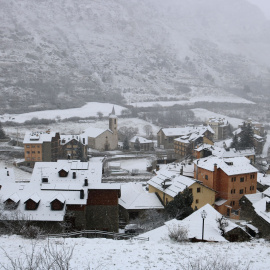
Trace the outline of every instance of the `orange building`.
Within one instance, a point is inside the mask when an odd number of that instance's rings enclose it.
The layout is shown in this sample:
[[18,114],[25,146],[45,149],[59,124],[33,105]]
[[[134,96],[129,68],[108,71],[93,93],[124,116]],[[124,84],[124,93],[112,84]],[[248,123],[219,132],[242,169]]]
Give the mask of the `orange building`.
[[48,131],[46,132],[29,132],[25,134],[24,140],[23,145],[24,143],[24,151],[25,161],[27,165],[33,167],[35,163],[36,162],[53,161],[57,161],[57,160],[59,153],[59,141],[60,137],[59,133],[57,133]]
[[222,214],[231,218],[239,218],[239,209],[240,211],[239,201],[244,195],[256,193],[257,183],[257,169],[250,164],[250,160],[244,157],[224,158],[210,156],[210,157],[199,159],[194,162],[195,166],[194,174],[194,178],[203,182],[203,184],[216,191],[217,191],[216,197],[215,208]]

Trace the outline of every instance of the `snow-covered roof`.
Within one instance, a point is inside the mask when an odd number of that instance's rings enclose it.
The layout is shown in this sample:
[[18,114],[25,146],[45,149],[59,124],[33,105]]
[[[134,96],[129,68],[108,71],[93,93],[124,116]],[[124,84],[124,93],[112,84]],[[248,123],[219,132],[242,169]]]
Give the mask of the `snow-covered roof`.
[[51,200],[52,203],[54,200],[57,200],[61,202],[62,203],[64,203],[66,200],[64,196],[62,195],[64,194],[59,193],[58,194],[54,196]]
[[121,196],[119,200],[119,205],[120,205],[126,209],[132,210],[137,209],[162,209],[164,208],[162,204],[159,200],[155,193],[149,193],[144,190],[141,183],[129,183],[125,184],[121,184]]
[[266,197],[264,198],[259,201],[254,203],[253,206],[255,211],[258,215],[269,223],[270,223],[270,212],[267,212],[266,209],[266,203],[270,203],[270,198],[268,197]]
[[131,143],[135,143],[136,139],[138,139],[140,143],[140,144],[144,144],[153,143],[153,141],[151,140],[149,140],[145,138],[139,136],[136,136],[132,137],[130,141]]
[[180,175],[180,171],[182,166],[183,166],[183,175],[189,177],[194,177],[194,165],[195,164],[186,162],[178,163],[173,162],[175,163],[164,164],[160,164],[160,170],[155,172],[157,175],[162,173],[165,174],[166,174],[166,170],[167,171],[172,174],[170,175],[176,175],[174,176]]
[[33,194],[29,197],[28,198],[26,201],[29,200],[31,200],[35,202],[36,203],[38,203],[40,200],[40,198],[38,194],[36,193]]
[[70,142],[70,141],[75,140],[79,142],[83,143],[83,141],[81,137],[81,135],[60,135],[60,145],[64,145]]
[[269,174],[265,174],[259,173],[257,175],[257,182],[263,185],[270,186],[270,176]]
[[228,175],[234,175],[259,172],[258,171],[258,170],[250,164],[250,160],[244,157],[225,158],[210,156],[211,157],[202,158],[194,161],[195,164],[199,167],[205,169],[209,171],[214,171],[214,164],[217,164],[217,168],[221,169],[222,170]]
[[[154,187],[172,197],[175,197],[177,194],[182,192],[185,188],[189,187],[195,183],[196,183],[196,181],[190,178],[180,175],[175,177],[174,175],[168,178],[169,172],[164,173],[163,175],[163,172],[150,179],[147,183],[150,185]],[[163,186],[165,180],[168,180],[165,185],[169,187],[163,188],[164,184]]]
[[205,150],[211,151],[213,156],[228,158],[233,157],[243,157],[255,155],[255,149],[253,148],[242,150],[237,150],[233,148],[227,149],[225,149],[225,148],[207,144],[201,144],[200,146],[195,149],[194,150],[198,152],[202,152],[200,151]]
[[161,129],[166,136],[179,136],[186,135],[190,134],[194,132],[198,132],[201,134],[205,133],[207,130],[214,134],[214,132],[212,128],[208,125],[209,126],[204,126],[200,125],[202,126],[194,126],[190,127],[190,126],[175,128],[165,128]]
[[259,192],[252,194],[247,194],[243,197],[245,197],[253,204],[259,201],[263,198],[263,194]]
[[17,193],[13,193],[10,197],[5,200],[8,200],[9,199],[16,203],[17,203],[21,200],[20,199]]
[[95,138],[102,134],[103,133],[107,131],[111,132],[112,134],[112,131],[108,129],[102,129],[91,127],[90,127],[85,130],[84,131],[81,135],[82,138],[86,138],[88,137]]
[[[177,228],[179,226],[184,228],[187,230],[188,238],[192,239],[193,238],[200,240],[202,239],[202,220],[201,213],[204,209],[206,211],[207,215],[204,221],[204,240],[208,241],[227,242],[227,240],[222,236],[216,220],[223,216],[218,212],[211,206],[207,204],[195,212],[194,212],[189,216],[182,220],[178,220],[174,219],[165,223],[165,225],[141,235],[143,237],[149,237],[156,240],[160,239],[164,239],[168,238],[169,229]],[[237,225],[229,220],[227,220],[228,226],[224,228],[226,233],[238,227]]]
[[45,132],[26,132],[25,135],[23,143],[26,144],[42,144],[44,142],[51,142],[52,138],[55,137],[56,133],[50,131],[49,133]]
[[[0,177],[0,185],[2,186],[0,190],[0,197],[4,201],[13,197],[15,202],[19,202],[18,206],[16,210],[9,210],[4,211],[5,219],[12,219],[14,215],[15,211],[26,219],[42,221],[63,221],[66,209],[55,211],[51,210],[51,203],[55,198],[67,205],[84,205],[87,203],[88,195],[88,189],[116,189],[120,191],[120,184],[105,184],[101,183],[102,175],[102,158],[94,158],[85,163],[79,161],[69,160],[60,160],[57,162],[36,162],[30,182],[25,182],[15,181],[15,179],[10,176],[6,176],[6,171],[11,169],[0,170],[4,177]],[[24,203],[30,199],[39,204],[37,210],[26,210]],[[58,171],[62,168],[67,168],[70,172],[67,177],[59,177]],[[80,193],[82,189],[84,192],[84,196],[81,200]],[[48,178],[48,183],[46,182],[42,183],[42,178]],[[85,178],[88,178],[88,186],[85,186]],[[76,172],[76,177],[74,180],[72,172]]]

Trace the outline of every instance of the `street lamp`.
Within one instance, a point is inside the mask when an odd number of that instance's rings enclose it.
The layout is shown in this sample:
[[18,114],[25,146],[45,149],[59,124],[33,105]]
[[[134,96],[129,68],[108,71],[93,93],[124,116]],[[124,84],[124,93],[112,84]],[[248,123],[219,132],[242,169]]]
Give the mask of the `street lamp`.
[[207,213],[204,209],[201,213],[201,216],[203,220],[202,227],[202,242],[204,239],[204,219],[206,218],[207,214]]

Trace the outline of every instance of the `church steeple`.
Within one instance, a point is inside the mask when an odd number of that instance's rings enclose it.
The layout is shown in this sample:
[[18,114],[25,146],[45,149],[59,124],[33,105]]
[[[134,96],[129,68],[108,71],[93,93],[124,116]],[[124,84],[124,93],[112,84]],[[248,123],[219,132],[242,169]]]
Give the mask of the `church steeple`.
[[115,115],[115,109],[113,105],[112,111],[110,115]]

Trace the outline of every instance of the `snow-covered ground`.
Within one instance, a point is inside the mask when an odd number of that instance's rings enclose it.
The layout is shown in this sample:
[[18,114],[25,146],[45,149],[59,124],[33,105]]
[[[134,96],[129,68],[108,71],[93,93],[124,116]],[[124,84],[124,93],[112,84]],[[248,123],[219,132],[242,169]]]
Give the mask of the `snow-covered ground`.
[[[48,125],[22,126],[18,128],[18,132],[19,138],[24,138],[24,134],[29,130],[34,131],[45,131],[50,128],[53,131],[58,131],[62,134],[79,134],[83,132],[86,128],[93,127],[103,129],[109,128],[109,120],[101,120],[94,122],[90,123],[70,122],[61,122],[53,123]],[[141,136],[145,136],[146,134],[144,130],[144,126],[151,125],[152,129],[154,135],[156,135],[160,127],[152,124],[144,120],[136,118],[118,118],[118,129],[122,127],[138,127],[138,133],[137,135]],[[7,135],[15,137],[17,136],[17,127],[8,126],[4,128]]]
[[238,128],[238,125],[243,123],[243,119],[228,117],[224,115],[212,112],[208,110],[200,108],[195,108],[197,109],[192,109],[195,115],[195,117],[202,121],[206,121],[207,120],[211,117],[221,118],[225,118],[233,127],[234,128]]
[[141,159],[137,159],[123,160],[119,161],[121,165],[121,168],[127,170],[132,171],[133,169],[137,169],[141,172],[147,172],[147,170],[146,169],[149,164],[151,164],[151,160],[147,158],[143,158]]
[[148,102],[144,102],[130,103],[135,107],[152,107],[157,105],[166,106],[172,106],[177,104],[180,105],[192,105],[197,102],[220,102],[239,103],[250,104],[254,104],[254,102],[245,99],[240,97],[227,95],[228,96],[198,96],[189,98],[189,100],[168,101],[158,101]]
[[12,121],[22,123],[35,117],[42,119],[56,119],[60,117],[60,119],[64,119],[74,117],[79,117],[83,118],[92,117],[96,117],[98,112],[101,112],[104,116],[108,116],[112,111],[114,105],[116,115],[120,115],[122,110],[127,108],[121,106],[108,103],[89,102],[85,105],[79,108],[66,109],[62,110],[51,110],[39,111],[21,114],[5,114],[0,116],[2,122],[8,121]]
[[[249,270],[268,270],[270,263],[270,242],[259,241],[243,243],[176,243],[169,240],[162,240],[156,241],[153,237],[148,241],[123,240],[95,239],[78,238],[76,239],[51,239],[50,242],[54,247],[61,251],[74,246],[74,250],[71,262],[71,269],[104,269],[168,269],[198,269],[198,267],[190,267],[197,263],[211,268],[211,262],[217,262],[236,267],[225,268],[227,269],[247,269],[247,265]],[[24,258],[23,252],[31,253],[32,241],[21,238],[17,236],[0,236],[1,245],[0,254],[2,264],[10,266],[9,261],[4,254],[4,250],[12,258]],[[47,240],[39,240],[36,245],[36,252],[47,244]]]

